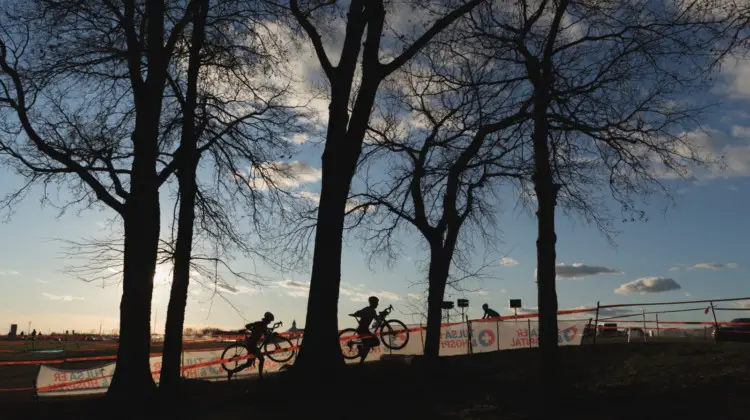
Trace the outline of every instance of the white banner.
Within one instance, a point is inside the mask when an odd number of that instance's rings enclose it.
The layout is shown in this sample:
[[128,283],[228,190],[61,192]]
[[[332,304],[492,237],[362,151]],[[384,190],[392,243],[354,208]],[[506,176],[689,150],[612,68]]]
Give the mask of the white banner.
[[441,338],[439,354],[441,356],[445,356],[464,355],[469,354],[469,335],[466,323],[461,323],[441,328]]
[[[504,350],[521,348],[538,347],[538,322],[519,321],[518,322],[510,321],[498,322],[497,325],[499,341],[498,345],[500,350]],[[580,345],[582,340],[585,323],[579,323],[558,321],[558,345],[562,346],[567,345]]]

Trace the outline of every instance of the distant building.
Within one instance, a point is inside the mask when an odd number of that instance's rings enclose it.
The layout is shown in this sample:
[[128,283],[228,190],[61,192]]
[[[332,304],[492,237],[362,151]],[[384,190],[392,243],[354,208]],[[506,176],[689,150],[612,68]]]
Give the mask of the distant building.
[[11,338],[15,337],[17,334],[17,324],[11,324],[10,326],[10,330],[8,336]]
[[302,334],[304,331],[304,329],[297,328],[296,321],[297,320],[293,320],[291,328],[286,332],[293,333]]

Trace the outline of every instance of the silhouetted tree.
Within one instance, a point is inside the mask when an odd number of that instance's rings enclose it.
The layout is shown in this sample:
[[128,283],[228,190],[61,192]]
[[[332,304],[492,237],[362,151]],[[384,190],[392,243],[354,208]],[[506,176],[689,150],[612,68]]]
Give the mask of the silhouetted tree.
[[295,365],[306,371],[325,371],[344,364],[337,338],[338,325],[337,315],[340,281],[342,238],[349,189],[360,154],[367,126],[380,84],[388,76],[410,59],[436,35],[483,0],[471,0],[455,8],[450,2],[425,5],[415,2],[412,6],[423,6],[422,11],[429,17],[438,16],[437,20],[413,42],[404,43],[405,37],[396,37],[392,53],[394,58],[383,65],[381,43],[386,31],[386,2],[379,0],[352,0],[347,6],[344,36],[337,66],[332,63],[315,22],[319,20],[321,26],[337,15],[341,7],[329,2],[302,2],[290,0],[291,11],[311,42],[330,88],[330,100],[326,138],[322,159],[322,181],[313,255],[313,262],[305,328],[305,339]]
[[710,48],[710,34],[700,12],[690,8],[701,2],[677,1],[668,6],[647,0],[631,1],[566,0],[544,1],[517,0],[510,3],[488,2],[470,15],[478,30],[467,46],[473,53],[496,60],[497,65],[517,65],[524,71],[532,101],[531,151],[534,159],[533,187],[538,221],[537,262],[538,301],[540,316],[540,344],[544,382],[551,397],[556,394],[557,348],[555,265],[555,209],[558,204],[579,211],[606,231],[610,226],[597,192],[607,191],[615,201],[621,203],[625,218],[643,217],[644,213],[635,206],[634,197],[646,197],[655,193],[669,193],[669,189],[661,180],[664,174],[688,178],[690,165],[705,162],[685,131],[697,122],[693,118],[701,110],[688,99],[692,88],[698,87]]
[[[365,220],[364,239],[372,248],[370,255],[391,251],[395,236],[404,222],[413,226],[422,236],[429,246],[427,328],[424,353],[428,358],[438,358],[440,348],[441,308],[451,271],[469,271],[470,259],[460,254],[470,251],[471,239],[478,237],[491,244],[499,189],[504,181],[528,178],[525,172],[530,165],[523,155],[524,132],[523,124],[528,118],[528,102],[514,93],[524,80],[492,68],[470,56],[457,55],[447,39],[440,39],[447,44],[429,48],[401,71],[395,72],[379,105],[384,110],[382,118],[375,118],[369,128],[370,141],[366,143],[361,161],[371,170],[359,171],[367,174],[363,191],[352,194],[352,201],[359,203],[351,210],[368,209],[357,214],[358,220]],[[460,24],[453,28],[459,39],[462,33]]]
[[[292,148],[288,138],[305,128],[301,121],[305,114],[303,108],[289,105],[290,78],[277,76],[285,51],[272,40],[279,35],[264,28],[272,16],[262,12],[262,1],[242,1],[216,3],[203,0],[192,24],[190,39],[186,41],[187,67],[184,74],[176,74],[169,80],[181,109],[180,143],[175,155],[179,193],[176,235],[173,252],[174,269],[166,325],[165,342],[160,386],[166,394],[173,395],[179,378],[182,343],[182,331],[191,273],[199,264],[193,264],[194,228],[210,242],[222,246],[224,256],[229,256],[230,248],[263,257],[268,246],[255,249],[237,226],[241,221],[232,210],[242,206],[242,215],[252,222],[256,236],[265,236],[260,225],[261,213],[277,210],[276,219],[283,218],[284,205],[275,206],[267,205],[282,201],[285,193],[274,184],[275,180],[294,177],[287,164],[274,161],[271,157],[291,155]],[[197,172],[201,160],[209,162],[214,170],[210,184],[200,187]],[[233,272],[237,277],[247,281],[251,277]],[[245,165],[251,168],[247,175],[240,168]],[[279,259],[274,255],[271,262],[278,265]],[[200,226],[196,226],[196,209]]]
[[[22,2],[8,2],[2,18],[0,46],[0,100],[4,113],[0,151],[27,181],[27,186],[36,183],[46,185],[68,183],[76,204],[85,206],[106,205],[122,216],[124,233],[123,272],[123,294],[120,309],[120,343],[114,376],[108,390],[109,396],[128,396],[130,407],[138,407],[155,389],[149,366],[151,300],[160,228],[159,188],[175,168],[163,162],[161,154],[163,124],[164,94],[177,43],[195,11],[197,2],[127,1],[123,3],[37,0]],[[12,200],[22,196],[23,190],[8,198]]]

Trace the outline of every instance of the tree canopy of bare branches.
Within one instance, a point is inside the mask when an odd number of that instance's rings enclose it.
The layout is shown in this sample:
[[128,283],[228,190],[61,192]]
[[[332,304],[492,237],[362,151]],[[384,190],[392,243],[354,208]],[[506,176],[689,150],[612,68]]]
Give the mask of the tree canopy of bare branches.
[[[482,1],[472,0],[455,5],[450,2],[437,2],[424,9],[428,16],[426,29],[411,40],[409,36],[390,37],[397,47],[384,53],[381,45],[389,31],[386,21],[386,2],[378,0],[369,1],[353,0],[346,6],[337,6],[334,2],[304,1],[292,0],[290,4],[291,12],[311,43],[330,88],[330,101],[327,130],[322,160],[322,183],[315,236],[312,271],[306,321],[305,338],[295,365],[303,371],[318,372],[344,365],[337,336],[338,327],[337,315],[341,270],[341,257],[345,214],[350,187],[361,151],[371,113],[380,85],[385,78],[407,62],[435,36]],[[342,25],[345,29],[338,62],[334,65],[321,37],[321,30],[340,13],[344,15],[344,8],[348,9]],[[383,60],[384,54],[389,54],[395,58]],[[422,2],[414,2],[411,7],[419,6]]]
[[540,310],[540,336],[545,372],[549,372],[549,391],[554,393],[557,346],[555,271],[555,209],[558,204],[581,212],[606,232],[608,219],[602,208],[603,192],[619,203],[626,214],[641,214],[634,204],[634,198],[669,192],[661,178],[665,173],[688,178],[690,166],[706,163],[696,146],[687,140],[686,131],[697,124],[694,118],[702,110],[690,102],[691,89],[701,86],[710,54],[715,21],[705,21],[703,11],[690,7],[700,2],[675,2],[666,6],[662,2],[574,0],[540,1],[517,0],[508,5],[503,2],[486,2],[469,16],[476,30],[469,46],[501,66],[517,66],[524,72],[532,104],[530,152],[534,160],[533,186],[536,200],[538,221],[537,264],[538,302]]
[[[205,38],[210,40],[199,51],[200,64],[215,70],[203,72],[188,69],[191,30],[205,4],[197,1],[127,1],[122,4],[41,0],[15,3],[2,13],[0,32],[0,155],[27,181],[25,189],[36,184],[68,186],[72,199],[65,206],[90,207],[104,205],[122,217],[124,241],[122,245],[123,298],[120,309],[121,335],[116,372],[108,392],[111,396],[146,397],[155,389],[149,366],[151,294],[160,238],[160,190],[185,161],[197,166],[196,157],[207,151],[220,178],[215,194],[226,192],[229,187],[249,204],[258,196],[248,188],[248,180],[264,180],[276,167],[268,164],[270,151],[263,145],[280,143],[296,124],[296,110],[285,102],[285,77],[274,74],[270,51],[277,47],[271,26],[252,2],[209,3],[210,13],[205,16]],[[183,131],[193,136],[195,147],[182,147]],[[26,189],[8,195],[7,207],[22,197]],[[253,40],[274,47],[263,51]],[[199,212],[210,208],[203,199]]]
[[429,247],[427,333],[424,352],[427,357],[437,358],[440,346],[441,305],[452,271],[468,272],[470,258],[463,254],[471,251],[472,239],[477,237],[492,245],[500,186],[511,181],[529,179],[530,162],[524,155],[525,127],[529,111],[529,100],[522,95],[523,78],[488,66],[489,61],[471,54],[461,54],[447,34],[393,76],[379,103],[380,112],[370,125],[368,141],[361,161],[369,170],[359,170],[365,175],[363,191],[355,190],[351,198],[358,204],[351,209],[352,217],[368,222],[359,227],[373,255],[392,252],[394,237],[403,223],[411,225],[425,240]]

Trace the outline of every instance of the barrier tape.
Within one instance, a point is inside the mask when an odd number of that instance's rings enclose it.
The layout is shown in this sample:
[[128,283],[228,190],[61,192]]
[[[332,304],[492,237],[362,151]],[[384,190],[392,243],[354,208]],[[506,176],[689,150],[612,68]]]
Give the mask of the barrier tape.
[[[717,322],[709,321],[663,321],[659,320],[658,323],[668,325],[717,325],[740,326],[750,326],[750,322],[733,322],[721,321]],[[607,322],[616,323],[635,323],[639,324],[645,322],[642,320],[612,320]],[[646,320],[645,323],[657,323],[656,320]],[[616,327],[609,327],[601,326],[598,328],[618,328]],[[591,326],[592,329],[596,326]]]
[[[10,365],[57,364],[79,362],[85,361],[108,360],[115,360],[117,356],[115,355],[108,355],[104,356],[96,356],[82,357],[59,359],[28,360],[26,361],[0,361],[0,366]],[[216,347],[212,348],[182,349],[186,353],[204,351],[210,351],[219,349],[223,349],[220,347]],[[162,355],[164,352],[154,352],[149,355],[154,356]]]
[[599,308],[601,309],[622,307],[641,306],[671,305],[701,303],[721,302],[738,301],[750,300],[750,297],[745,297],[741,298],[728,298],[720,299],[698,300],[687,301],[669,302],[665,302],[629,304],[620,304],[600,305]]
[[[180,371],[200,368],[230,362],[251,359],[257,356],[249,354],[244,356],[233,357],[229,359],[219,359],[201,363],[180,367]],[[37,392],[44,392],[88,382],[92,382],[111,377],[111,375],[102,376],[58,384],[37,388]],[[302,347],[298,345],[282,348],[269,352],[262,352],[260,355],[264,357],[268,355],[290,351],[297,351]],[[398,332],[391,332],[384,334],[377,333],[372,336],[393,335],[403,334],[403,330]],[[423,326],[405,330],[405,331],[412,332],[423,330]],[[151,371],[152,375],[159,374],[161,370]],[[353,337],[344,337],[339,340],[344,341]]]
[[[184,371],[194,369],[230,362],[255,358],[255,355],[249,354],[250,355],[234,357],[229,359],[218,359],[196,364],[180,367],[180,371]],[[80,358],[76,358],[48,361],[28,361],[4,363],[0,364],[52,364],[86,360],[107,360],[116,359],[116,356],[99,356],[101,357]],[[106,375],[97,377],[51,385],[35,389],[38,392],[52,391],[56,389],[72,386],[88,382],[92,382],[111,377],[114,375]],[[293,345],[268,352],[262,352],[261,356],[291,351],[297,351],[302,347],[298,345]],[[405,331],[412,332],[420,331],[426,329],[423,327],[416,327],[409,329],[395,332],[377,333],[371,336],[394,335],[403,334]],[[25,391],[34,390],[33,386],[24,388],[0,388],[0,392],[15,391]],[[345,341],[357,336],[342,337],[339,341]],[[161,369],[151,372],[152,376],[160,373]],[[212,348],[202,350],[223,350],[220,348]],[[159,355],[163,353],[152,353],[150,355]],[[455,325],[460,323],[448,324]]]

